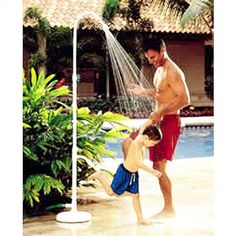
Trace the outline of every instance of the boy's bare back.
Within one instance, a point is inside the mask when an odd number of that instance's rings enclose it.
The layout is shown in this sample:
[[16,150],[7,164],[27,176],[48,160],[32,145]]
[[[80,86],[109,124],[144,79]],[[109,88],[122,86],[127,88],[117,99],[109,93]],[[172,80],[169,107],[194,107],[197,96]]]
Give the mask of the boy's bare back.
[[140,167],[140,162],[143,162],[143,160],[145,157],[145,147],[139,145],[137,141],[138,140],[133,140],[130,145],[128,153],[126,158],[124,162],[125,169],[126,168],[131,172],[136,172]]

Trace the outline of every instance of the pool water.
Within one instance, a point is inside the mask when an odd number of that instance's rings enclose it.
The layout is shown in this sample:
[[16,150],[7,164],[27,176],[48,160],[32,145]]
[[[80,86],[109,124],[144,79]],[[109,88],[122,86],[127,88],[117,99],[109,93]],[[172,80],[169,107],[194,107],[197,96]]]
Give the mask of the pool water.
[[[205,157],[214,156],[214,127],[212,126],[202,126],[204,127],[196,126],[188,126],[190,127],[185,127],[183,128],[179,139],[175,150],[174,157],[176,159],[190,158],[199,157]],[[123,158],[122,150],[121,146],[122,140],[119,140],[115,143],[107,143],[107,149],[113,151],[117,152],[117,158]]]
[[178,159],[182,158],[201,157],[205,157],[214,156],[214,130],[213,126],[200,127],[198,126],[194,126],[190,127],[184,127],[181,134],[174,154],[174,158]]

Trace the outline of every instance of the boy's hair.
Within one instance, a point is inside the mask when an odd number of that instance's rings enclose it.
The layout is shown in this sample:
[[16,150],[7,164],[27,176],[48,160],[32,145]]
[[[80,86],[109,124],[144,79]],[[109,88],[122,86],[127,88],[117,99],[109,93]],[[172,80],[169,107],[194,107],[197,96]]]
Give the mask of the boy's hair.
[[163,39],[159,38],[150,37],[143,40],[143,50],[145,53],[150,49],[155,50],[159,52],[160,52],[161,47],[162,48],[165,48],[165,43]]
[[162,132],[159,126],[157,125],[151,125],[149,126],[143,131],[143,135],[147,135],[149,138],[150,139],[154,141],[158,141],[162,139]]

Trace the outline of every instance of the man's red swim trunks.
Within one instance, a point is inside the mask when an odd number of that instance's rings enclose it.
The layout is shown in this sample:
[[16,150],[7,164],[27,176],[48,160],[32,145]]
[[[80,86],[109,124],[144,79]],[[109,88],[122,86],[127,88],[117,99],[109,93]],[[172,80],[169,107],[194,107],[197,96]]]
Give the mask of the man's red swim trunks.
[[173,158],[173,154],[181,131],[181,123],[180,116],[178,115],[165,115],[162,120],[160,124],[160,128],[161,128],[163,134],[163,138],[160,143],[154,146],[149,148],[149,157],[151,161],[161,160],[165,159],[171,161]]
[[[179,115],[172,114],[174,115],[167,115],[163,116],[163,118],[160,124],[160,127],[162,131],[163,137],[161,141],[156,145],[152,147],[149,148],[149,159],[154,162],[154,161],[166,159],[171,161],[173,158],[173,154],[181,131],[181,120]],[[136,132],[131,133],[130,137],[134,140],[137,136],[139,131],[134,131]]]

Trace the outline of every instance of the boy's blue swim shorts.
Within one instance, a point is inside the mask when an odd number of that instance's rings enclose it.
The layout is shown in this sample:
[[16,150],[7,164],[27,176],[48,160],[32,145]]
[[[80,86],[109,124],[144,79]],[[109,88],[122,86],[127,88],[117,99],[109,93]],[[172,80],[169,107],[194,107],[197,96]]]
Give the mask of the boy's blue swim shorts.
[[139,193],[139,176],[138,172],[135,172],[133,173],[124,168],[123,162],[122,164],[120,164],[114,176],[114,178],[112,182],[111,187],[113,191],[114,192],[119,195],[123,194],[125,191],[135,194]]

